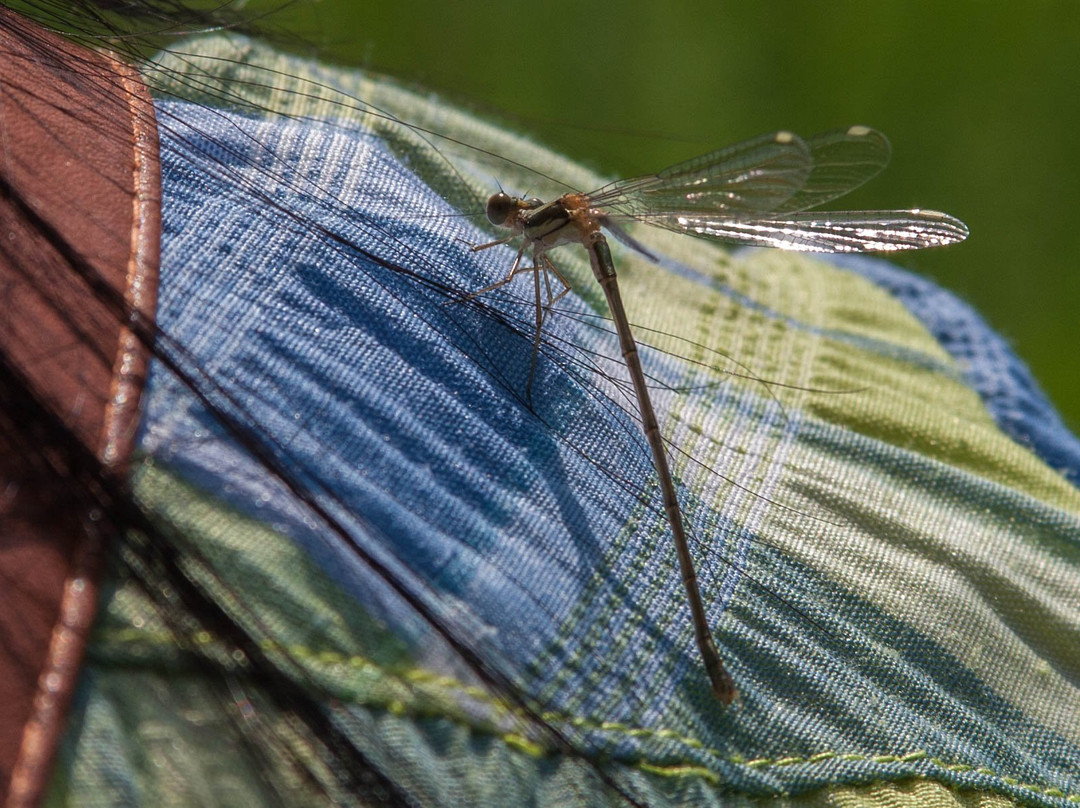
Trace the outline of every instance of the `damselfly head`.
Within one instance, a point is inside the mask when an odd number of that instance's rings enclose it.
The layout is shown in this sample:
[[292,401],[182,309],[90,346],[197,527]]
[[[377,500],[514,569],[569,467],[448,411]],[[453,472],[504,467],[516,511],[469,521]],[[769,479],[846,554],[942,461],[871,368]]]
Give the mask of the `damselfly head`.
[[521,212],[533,210],[543,206],[545,202],[538,198],[534,197],[526,200],[521,198],[512,196],[500,190],[500,192],[490,196],[487,204],[486,213],[488,219],[494,226],[513,228],[514,221]]
[[501,191],[490,196],[486,208],[486,215],[491,224],[501,227],[508,227],[521,206],[521,200]]

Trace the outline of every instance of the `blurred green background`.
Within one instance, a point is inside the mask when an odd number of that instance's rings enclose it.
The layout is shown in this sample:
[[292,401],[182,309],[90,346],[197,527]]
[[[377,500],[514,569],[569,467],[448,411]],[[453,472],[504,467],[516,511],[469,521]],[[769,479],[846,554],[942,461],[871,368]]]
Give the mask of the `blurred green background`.
[[900,262],[941,283],[972,303],[1014,346],[1074,430],[1080,429],[1080,275],[1075,271],[1080,247],[1080,137],[1080,3],[923,2],[586,2],[482,3],[322,0],[294,5],[274,21],[318,47],[325,58],[357,63],[423,84],[479,110],[500,110],[521,130],[613,176],[643,173],[762,132],[783,128],[806,134],[851,123],[871,124],[888,134],[895,150],[891,166],[880,178],[843,201],[851,207],[922,207],[942,209],[967,221],[973,234],[964,246],[903,256]]

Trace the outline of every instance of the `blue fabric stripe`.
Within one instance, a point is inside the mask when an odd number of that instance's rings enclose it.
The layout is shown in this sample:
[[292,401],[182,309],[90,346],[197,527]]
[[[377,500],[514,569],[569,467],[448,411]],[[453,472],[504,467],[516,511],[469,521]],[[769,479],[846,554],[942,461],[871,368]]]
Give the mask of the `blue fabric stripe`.
[[830,262],[856,272],[886,289],[920,320],[935,338],[968,372],[968,382],[983,398],[987,408],[1003,431],[1034,451],[1051,467],[1057,469],[1075,485],[1080,486],[1080,440],[1068,429],[1031,374],[1025,363],[1013,353],[1004,339],[990,328],[983,318],[968,305],[949,292],[924,279],[906,272],[883,260],[871,256],[829,256]]

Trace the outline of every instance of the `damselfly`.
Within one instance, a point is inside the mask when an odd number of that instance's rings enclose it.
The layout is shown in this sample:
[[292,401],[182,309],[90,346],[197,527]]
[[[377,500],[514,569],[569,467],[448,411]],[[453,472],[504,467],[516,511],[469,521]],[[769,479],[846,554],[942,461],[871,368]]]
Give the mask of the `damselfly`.
[[[547,257],[547,251],[568,243],[582,243],[589,255],[592,269],[605,294],[637,400],[640,417],[659,482],[664,509],[672,533],[691,612],[696,640],[714,695],[725,704],[732,702],[737,690],[720,657],[709,629],[665,448],[632,331],[622,302],[611,253],[602,229],[606,229],[621,242],[655,260],[655,256],[620,226],[621,221],[637,221],[685,234],[703,236],[733,244],[815,252],[883,252],[949,245],[966,239],[969,229],[959,220],[941,212],[926,210],[807,212],[858,187],[882,170],[889,160],[890,146],[884,135],[866,126],[852,126],[803,139],[787,131],[770,134],[680,163],[655,174],[615,181],[591,193],[568,193],[551,202],[514,197],[502,191],[489,197],[486,213],[491,224],[511,230],[509,237],[474,247],[478,251],[521,237],[523,241],[507,276],[474,295],[502,286],[523,271],[534,273],[536,320],[533,366],[544,320],[554,303],[569,291],[570,285]],[[552,295],[549,272],[557,278],[563,289]],[[540,273],[544,273],[548,300],[541,302]],[[523,257],[531,248],[533,266],[522,267]]]

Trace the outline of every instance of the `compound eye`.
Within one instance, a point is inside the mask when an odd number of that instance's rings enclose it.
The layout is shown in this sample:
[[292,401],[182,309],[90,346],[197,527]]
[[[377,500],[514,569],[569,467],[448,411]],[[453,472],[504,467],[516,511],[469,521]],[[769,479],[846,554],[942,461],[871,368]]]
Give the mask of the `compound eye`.
[[545,203],[543,200],[537,197],[532,197],[525,202],[526,207],[532,210],[542,207]]
[[502,227],[507,227],[518,206],[518,201],[504,192],[500,192],[489,197],[486,210],[487,219],[494,225]]

